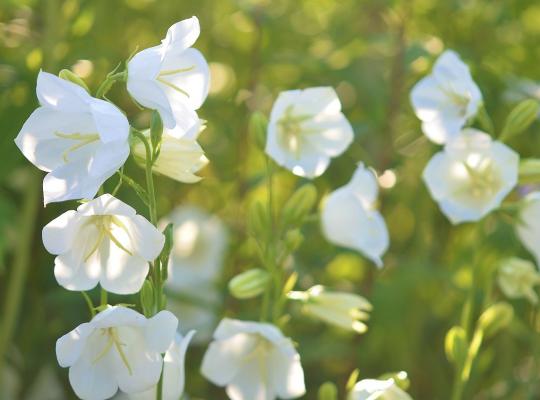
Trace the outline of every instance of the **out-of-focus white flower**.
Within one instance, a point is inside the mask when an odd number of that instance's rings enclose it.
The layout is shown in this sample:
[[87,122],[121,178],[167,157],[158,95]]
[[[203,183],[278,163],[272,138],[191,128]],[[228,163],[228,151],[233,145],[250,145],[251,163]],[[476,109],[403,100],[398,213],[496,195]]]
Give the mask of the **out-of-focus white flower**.
[[511,258],[504,261],[499,269],[498,278],[499,286],[505,295],[510,298],[527,298],[532,304],[536,304],[538,301],[538,296],[533,288],[540,283],[540,274],[533,263],[527,260],[516,258]]
[[276,398],[289,399],[302,396],[305,392],[304,376],[299,355],[295,349],[291,340],[285,337],[276,326],[266,323],[250,322],[228,319],[223,319],[214,334],[215,341],[211,343],[203,359],[201,371],[204,376],[218,386],[226,386],[226,392],[231,400],[272,400]]
[[357,382],[349,395],[348,400],[413,400],[410,396],[397,385],[394,379],[391,378],[386,380],[366,379]]
[[378,185],[375,175],[360,163],[350,182],[344,186],[331,193],[324,204],[322,210],[322,229],[327,240],[335,244],[356,250],[364,254],[378,266],[382,266],[382,256],[389,246],[389,236],[385,222],[381,214],[375,209],[378,193]]
[[178,322],[172,313],[163,310],[149,319],[129,308],[114,306],[100,312],[90,322],[81,324],[75,329],[58,340],[56,346],[57,359],[61,367],[69,367],[69,381],[77,396],[86,400],[101,400],[111,398],[118,389],[127,393],[134,393],[147,390],[158,383],[161,374],[163,361],[161,354],[167,351],[174,339]]
[[[178,136],[180,129],[176,129],[170,130],[164,127],[159,155],[153,166],[153,171],[166,176],[183,183],[195,183],[202,179],[195,174],[201,169],[208,164],[208,160],[205,156],[203,150],[196,140],[199,133]],[[133,147],[133,154],[136,160],[143,165],[145,165],[146,159],[146,152],[144,144],[138,140]],[[150,131],[147,130],[142,133],[148,138],[150,137]]]
[[139,292],[149,270],[149,263],[159,255],[164,245],[164,236],[148,221],[128,205],[108,194],[105,194],[97,198],[61,215],[44,227],[42,235],[45,248],[52,254],[56,254],[54,274],[59,284],[69,290],[83,291],[92,289],[99,282],[106,291],[119,294],[127,294]]
[[[185,356],[189,343],[196,331],[191,331],[184,337],[177,334],[173,342],[165,354],[164,359],[162,397],[163,400],[180,400],[184,391],[185,381]],[[121,393],[114,399],[121,400],[127,399],[132,400],[156,400],[156,386],[143,392],[129,394]]]
[[143,50],[135,55],[128,63],[127,89],[133,98],[142,105],[148,108],[157,110],[167,128],[172,129],[176,126],[183,131],[187,131],[199,122],[196,112],[208,95],[210,76],[209,67],[203,56],[198,50],[191,48],[197,39],[200,33],[199,21],[195,16],[172,25],[160,45]]
[[363,321],[369,320],[369,316],[368,312],[372,310],[371,304],[364,298],[358,295],[350,293],[329,291],[321,285],[317,285],[304,292],[293,292],[289,293],[288,297],[294,300],[299,300],[303,302],[303,311],[325,322],[339,327],[346,330],[351,330],[359,333],[363,333],[367,331],[367,326]]
[[303,90],[284,91],[280,93],[272,109],[267,133],[266,152],[276,163],[290,170],[296,175],[311,178],[317,177],[324,173],[330,163],[330,159],[338,156],[344,152],[353,140],[353,129],[341,111],[341,104],[337,95],[332,87],[316,87]]
[[101,185],[123,165],[129,155],[129,124],[126,118],[118,108],[109,102],[91,97],[82,87],[45,72],[39,72],[36,89],[40,107],[33,112],[23,126],[15,140],[16,144],[28,160],[40,169],[48,173],[43,182],[44,203],[86,198],[93,198]]
[[468,68],[454,51],[446,50],[437,60],[430,75],[419,81],[411,91],[411,101],[417,117],[422,121],[422,129],[425,135],[435,143],[442,144],[457,136],[470,118],[475,116],[482,103],[482,96],[480,91],[471,76]]
[[525,200],[520,210],[519,217],[520,222],[516,226],[517,233],[522,243],[534,256],[538,265],[540,265],[540,192],[533,192],[526,196]]
[[479,220],[493,210],[500,206],[502,201],[517,184],[519,164],[519,155],[501,142],[492,140],[488,134],[474,129],[464,129],[461,135],[446,144],[444,150],[434,155],[424,170],[423,178],[432,196],[439,204],[441,210],[449,219],[454,224]]
[[191,286],[202,282],[215,281],[220,272],[227,244],[227,232],[221,220],[216,216],[211,215],[199,208],[192,206],[179,206],[160,222],[160,226],[165,226],[169,223],[173,223],[174,229],[173,235],[174,243],[169,262],[169,277],[166,285],[171,289],[181,291]]

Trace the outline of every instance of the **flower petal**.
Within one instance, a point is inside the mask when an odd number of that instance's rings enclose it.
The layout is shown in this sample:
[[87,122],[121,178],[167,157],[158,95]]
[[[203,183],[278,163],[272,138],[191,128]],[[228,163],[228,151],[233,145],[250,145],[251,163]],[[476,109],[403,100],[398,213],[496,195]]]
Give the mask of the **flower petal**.
[[75,235],[80,225],[80,218],[75,210],[69,210],[47,224],[42,231],[42,237],[44,246],[49,253],[57,255],[67,252],[71,247],[75,237]]
[[64,368],[72,366],[80,357],[82,354],[88,337],[93,331],[93,326],[89,323],[83,323],[67,334],[58,339],[56,343],[56,354],[59,365]]
[[86,400],[101,400],[110,398],[118,391],[118,386],[115,374],[112,365],[109,361],[113,353],[110,352],[97,362],[93,362],[93,354],[82,357],[69,369],[69,381],[76,395],[80,398]]
[[38,75],[36,90],[38,99],[41,105],[55,110],[67,112],[89,112],[88,107],[91,97],[86,90],[78,85],[46,72],[40,71]]
[[[118,218],[128,231],[126,232],[121,228],[113,230],[113,233],[121,243],[125,243],[125,247],[129,249],[133,254],[137,254],[147,261],[152,261],[159,256],[164,245],[165,239],[164,235],[145,218],[139,215],[128,217],[119,216]],[[124,239],[123,235],[129,234]]]
[[300,357],[296,351],[294,355],[285,354],[277,349],[274,349],[269,355],[268,363],[269,367],[269,376],[272,387],[278,397],[285,399],[300,397],[306,393],[303,369],[300,362]]
[[168,29],[165,40],[163,40],[164,52],[175,51],[182,51],[192,46],[200,35],[200,25],[197,17],[193,16],[194,17],[177,22]]
[[129,122],[125,116],[116,106],[109,102],[99,99],[92,99],[90,105],[90,109],[101,140],[103,143],[107,143],[115,141],[127,141],[129,134]]
[[113,215],[132,216],[136,215],[136,211],[130,206],[111,195],[107,193],[79,206],[77,210],[79,214],[84,216],[101,215]]
[[178,319],[170,312],[165,310],[160,312],[148,320],[144,330],[145,336],[146,346],[152,351],[163,353],[173,344],[178,324]]

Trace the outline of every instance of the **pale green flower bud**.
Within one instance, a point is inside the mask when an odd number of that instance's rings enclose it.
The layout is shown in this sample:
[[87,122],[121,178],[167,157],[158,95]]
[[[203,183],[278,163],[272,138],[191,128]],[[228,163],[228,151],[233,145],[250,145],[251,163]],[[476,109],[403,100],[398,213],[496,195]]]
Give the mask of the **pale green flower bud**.
[[465,360],[467,353],[468,345],[465,331],[462,327],[454,326],[448,332],[445,339],[445,352],[448,360],[458,365],[462,365]]
[[337,400],[338,398],[338,392],[337,388],[335,384],[331,382],[324,382],[319,388],[317,398],[319,400]]
[[516,258],[510,258],[501,264],[498,275],[498,284],[504,294],[509,298],[525,298],[533,304],[538,303],[538,296],[534,289],[534,286],[540,284],[540,274],[533,263],[527,260]]
[[270,276],[267,271],[260,269],[251,269],[240,274],[231,279],[228,286],[231,294],[238,299],[246,299],[255,297],[263,293],[268,283]]
[[285,203],[282,216],[284,226],[300,226],[315,204],[317,199],[317,191],[314,185],[310,184],[305,184],[294,192],[290,199]]
[[509,325],[513,318],[514,312],[512,306],[505,302],[500,302],[492,305],[486,310],[481,315],[478,322],[478,328],[482,330],[486,338],[493,336],[499,331]]
[[372,305],[364,298],[358,295],[350,293],[328,291],[323,286],[317,285],[304,292],[289,292],[288,297],[293,300],[303,301],[303,311],[312,316],[319,319],[324,322],[341,328],[359,333],[363,333],[367,331],[367,325],[363,322],[369,319],[369,313],[372,309]]
[[83,88],[88,92],[90,92],[89,88],[83,80],[83,79],[70,70],[66,69],[62,69],[59,73],[58,76],[62,79],[69,81]]
[[140,301],[142,310],[144,315],[148,317],[153,315],[154,305],[154,290],[152,282],[149,280],[145,280],[140,292]]
[[249,212],[248,225],[249,233],[253,236],[259,239],[263,239],[267,237],[271,232],[271,221],[267,206],[263,204],[259,200],[251,205]]
[[510,113],[507,118],[503,129],[500,138],[501,141],[507,140],[511,137],[523,132],[529,127],[538,116],[540,109],[538,101],[531,99],[527,99],[518,104]]
[[295,229],[294,230],[288,231],[285,236],[285,244],[287,248],[287,250],[291,253],[298,249],[298,248],[302,243],[304,239],[304,237],[300,231],[301,230]]
[[266,133],[268,122],[268,120],[266,116],[260,112],[256,111],[251,116],[249,122],[249,131],[255,143],[259,149],[264,150],[266,143]]

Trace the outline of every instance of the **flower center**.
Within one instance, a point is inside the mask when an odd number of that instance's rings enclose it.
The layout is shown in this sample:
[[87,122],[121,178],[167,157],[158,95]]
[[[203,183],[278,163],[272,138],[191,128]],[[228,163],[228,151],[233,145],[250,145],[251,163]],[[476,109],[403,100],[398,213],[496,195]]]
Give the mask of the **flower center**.
[[491,198],[499,191],[501,184],[501,180],[497,169],[492,160],[479,154],[474,153],[469,155],[465,161],[462,164],[466,172],[467,182],[463,190],[463,192],[475,199],[483,201]]
[[123,363],[128,370],[130,375],[134,374],[123,349],[126,345],[120,341],[117,328],[110,327],[108,328],[103,328],[100,333],[108,336],[107,343],[97,357],[93,361],[94,365],[96,363],[106,355],[107,355],[110,350],[113,346],[117,351]]
[[53,134],[59,138],[71,140],[75,141],[75,143],[63,152],[62,155],[64,162],[67,163],[69,162],[68,157],[69,154],[87,145],[100,140],[99,134],[92,134],[94,133],[88,134],[76,133],[66,134],[57,131]]
[[469,93],[463,93],[459,91],[451,84],[446,87],[441,87],[441,89],[455,106],[459,109],[460,116],[465,117],[467,113],[467,110],[471,97]]
[[280,146],[289,152],[294,154],[298,160],[300,157],[300,152],[307,135],[318,132],[318,129],[312,129],[303,127],[302,124],[313,118],[313,115],[307,114],[301,114],[295,115],[293,112],[294,105],[290,105],[286,108],[282,117],[277,121],[278,131],[277,139]]
[[184,95],[189,98],[190,97],[187,91],[186,91],[174,84],[165,79],[164,77],[175,75],[183,73],[189,72],[195,69],[195,65],[189,67],[171,70],[164,70],[160,71],[156,79],[159,82],[163,84]]
[[128,237],[130,237],[129,231],[123,222],[117,217],[113,215],[100,215],[91,217],[88,223],[93,224],[98,230],[98,234],[94,244],[85,255],[84,261],[86,262],[97,250],[100,246],[104,238],[108,238],[119,248],[131,256],[132,252],[123,245],[113,233],[113,229],[118,228],[125,232]]

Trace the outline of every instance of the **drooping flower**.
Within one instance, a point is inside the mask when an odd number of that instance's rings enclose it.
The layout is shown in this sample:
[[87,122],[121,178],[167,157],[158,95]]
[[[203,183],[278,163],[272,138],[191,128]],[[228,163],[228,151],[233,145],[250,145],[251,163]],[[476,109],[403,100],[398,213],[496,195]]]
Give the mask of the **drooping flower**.
[[182,130],[187,131],[199,122],[196,111],[201,106],[208,94],[210,77],[208,65],[202,54],[198,50],[191,48],[200,34],[199,20],[195,17],[181,21],[171,26],[161,44],[138,52],[128,63],[127,89],[131,95],[137,102],[146,107],[158,111],[166,127],[172,129],[178,125]]
[[432,196],[439,204],[441,210],[449,219],[454,224],[479,220],[493,210],[500,206],[502,201],[517,184],[519,163],[519,155],[501,142],[492,140],[488,134],[474,129],[467,128],[456,138],[445,145],[444,150],[434,155],[424,170],[423,178]]
[[201,371],[204,376],[218,386],[226,386],[226,392],[231,400],[272,400],[276,398],[289,399],[302,396],[305,392],[304,376],[299,356],[291,340],[285,337],[276,326],[266,323],[250,322],[228,319],[223,319],[214,334],[215,341],[211,343],[203,359]]
[[498,282],[499,286],[505,295],[510,298],[527,298],[532,304],[536,304],[538,301],[538,296],[533,287],[540,284],[540,274],[533,263],[527,260],[516,258],[510,258],[502,263],[499,269],[498,278]]
[[292,292],[287,296],[292,299],[302,301],[303,305],[303,311],[329,324],[334,325],[343,329],[363,333],[367,331],[367,325],[363,322],[370,318],[368,313],[372,310],[371,304],[364,298],[356,294],[334,291],[330,291],[320,285],[316,285],[305,292]]
[[389,236],[385,222],[381,214],[375,209],[378,193],[378,184],[374,173],[360,163],[350,182],[330,194],[323,205],[321,219],[323,233],[328,241],[337,245],[354,249],[364,254],[378,266],[382,266],[381,258],[389,246]]
[[181,327],[188,330],[193,329],[197,331],[197,335],[193,339],[195,343],[208,342],[217,324],[217,317],[216,312],[220,306],[223,296],[216,283],[220,276],[228,240],[228,235],[224,224],[217,216],[209,214],[205,211],[195,206],[178,206],[169,215],[161,220],[159,225],[164,228],[168,223],[173,223],[174,235],[173,248],[170,256],[168,269],[169,273],[166,288],[169,294],[168,303],[169,307],[177,316],[181,323]]
[[520,222],[516,226],[516,230],[519,237],[524,246],[532,253],[535,258],[538,266],[540,263],[540,192],[531,192],[526,198],[520,210],[519,217]]
[[164,245],[164,236],[145,218],[136,214],[135,210],[107,193],[95,199],[82,205],[75,210],[68,211],[46,225],[43,230],[43,243],[49,252],[56,255],[54,273],[59,284],[69,290],[83,291],[92,289],[99,282],[109,292],[120,294],[137,293],[141,288],[149,269],[149,263],[159,255]]
[[[163,373],[162,400],[176,400],[181,399],[184,391],[185,381],[185,356],[189,343],[196,331],[190,331],[184,338],[177,333],[173,342],[165,354],[164,358]],[[129,394],[122,394],[114,398],[120,400],[126,399],[133,400],[155,400],[157,387],[154,386],[147,391]]]
[[44,204],[75,199],[90,199],[94,197],[100,186],[122,166],[129,155],[129,124],[126,118],[117,107],[110,103],[90,96],[82,87],[45,72],[40,72],[37,81],[37,95],[40,105],[30,116],[23,126],[17,137],[15,142],[26,158],[40,169],[48,173],[43,182]]
[[[208,160],[205,156],[203,150],[196,140],[199,133],[199,125],[195,125],[197,134],[178,134],[183,133],[179,128],[171,130],[164,128],[161,142],[159,155],[153,165],[153,171],[166,176],[183,183],[195,183],[202,179],[195,174],[207,164]],[[133,153],[135,158],[140,164],[144,166],[146,161],[146,153],[144,145],[141,141],[137,141],[133,147]],[[142,133],[148,138],[150,137],[150,131],[147,130]]]
[[468,68],[454,51],[446,50],[437,60],[430,75],[419,81],[411,91],[411,101],[417,117],[422,121],[422,130],[427,137],[434,142],[440,144],[446,143],[450,139],[458,136],[468,120],[475,116],[482,103],[482,94],[472,78]]
[[397,385],[394,379],[390,378],[385,380],[367,379],[362,380],[356,383],[349,395],[348,400],[413,400],[410,396]]
[[353,129],[348,121],[341,111],[341,104],[337,95],[332,87],[316,87],[303,90],[293,90],[280,93],[272,109],[268,126],[266,146],[266,153],[278,164],[290,170],[296,175],[311,178],[317,177],[324,173],[330,163],[330,159],[338,156],[344,152],[353,140]]
[[85,400],[101,400],[111,398],[118,389],[127,393],[134,393],[144,391],[157,384],[161,375],[163,360],[161,353],[165,353],[173,341],[178,323],[172,312],[162,311],[148,319],[135,311],[124,307],[110,307],[96,315],[90,322],[81,324],[74,330],[60,338],[56,344],[56,356],[61,367],[69,367],[69,381],[78,397]]

